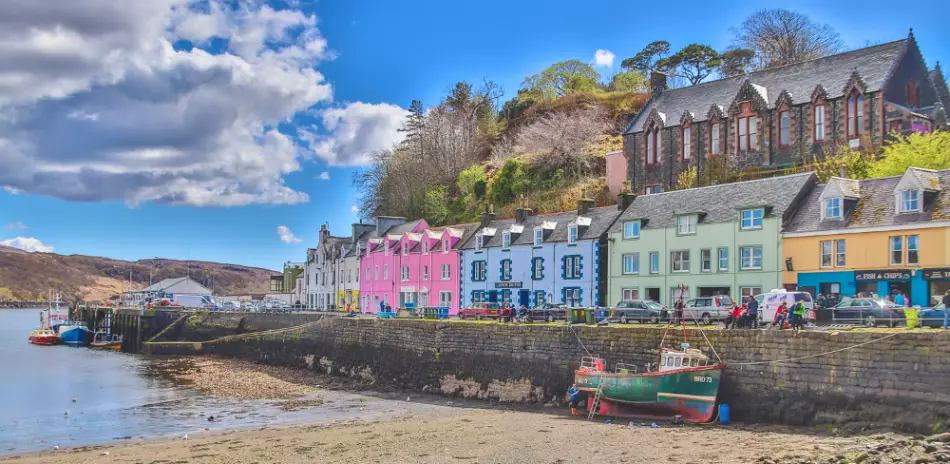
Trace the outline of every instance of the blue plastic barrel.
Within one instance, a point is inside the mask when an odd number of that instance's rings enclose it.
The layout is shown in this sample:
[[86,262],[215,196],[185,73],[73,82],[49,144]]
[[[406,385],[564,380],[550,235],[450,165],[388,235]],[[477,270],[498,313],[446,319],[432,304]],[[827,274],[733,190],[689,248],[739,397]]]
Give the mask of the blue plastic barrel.
[[730,422],[729,405],[725,404],[721,404],[719,407],[719,413],[720,423],[727,426]]

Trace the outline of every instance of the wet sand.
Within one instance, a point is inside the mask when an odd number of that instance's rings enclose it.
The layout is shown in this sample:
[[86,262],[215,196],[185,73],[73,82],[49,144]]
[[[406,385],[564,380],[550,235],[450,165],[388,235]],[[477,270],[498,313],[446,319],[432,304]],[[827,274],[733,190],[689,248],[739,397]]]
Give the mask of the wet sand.
[[[49,463],[141,463],[145,464],[362,462],[409,463],[538,463],[663,462],[698,463],[939,462],[950,454],[945,443],[916,441],[894,434],[841,437],[828,436],[816,429],[763,426],[673,426],[663,423],[656,429],[639,423],[610,424],[571,416],[561,408],[536,408],[520,410],[444,398],[391,393],[365,397],[376,406],[354,410],[354,415],[321,423],[312,422],[251,430],[200,433],[158,441],[137,441],[0,458],[0,462]],[[231,361],[202,359],[190,372],[181,371],[197,389],[244,398],[276,397],[306,408],[321,408],[323,400],[334,396],[323,387],[334,379]],[[204,385],[211,378],[221,385]],[[899,461],[889,458],[901,452]],[[917,461],[921,455],[931,460]]]

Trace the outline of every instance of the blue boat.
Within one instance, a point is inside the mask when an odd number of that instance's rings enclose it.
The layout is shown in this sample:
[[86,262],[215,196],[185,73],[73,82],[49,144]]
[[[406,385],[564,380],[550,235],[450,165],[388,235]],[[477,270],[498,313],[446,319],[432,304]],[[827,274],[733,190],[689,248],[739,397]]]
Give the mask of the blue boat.
[[59,327],[58,332],[63,343],[68,345],[77,346],[88,346],[93,338],[93,332],[89,330],[85,322],[79,321],[65,321]]

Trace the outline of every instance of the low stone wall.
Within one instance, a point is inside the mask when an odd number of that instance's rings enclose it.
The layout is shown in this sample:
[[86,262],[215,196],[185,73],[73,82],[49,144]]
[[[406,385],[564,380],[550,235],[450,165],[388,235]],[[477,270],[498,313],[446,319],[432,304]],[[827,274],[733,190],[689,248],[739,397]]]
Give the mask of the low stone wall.
[[[573,373],[586,351],[606,359],[609,365],[620,362],[642,365],[656,361],[656,349],[665,330],[633,327],[575,327],[540,325],[511,325],[449,321],[377,320],[324,317],[320,322],[298,332],[213,341],[183,351],[231,356],[265,363],[318,370],[416,390],[437,391],[444,394],[512,402],[535,402],[560,401],[573,380]],[[792,331],[711,331],[705,332],[720,357],[729,363],[720,392],[721,402],[730,404],[733,417],[739,420],[800,424],[846,426],[851,422],[870,423],[923,433],[945,429],[950,412],[950,332],[901,333],[875,342],[887,333],[804,332],[796,336]],[[844,351],[794,362],[745,365],[740,363],[807,357],[837,350]],[[706,348],[701,332],[689,329],[690,344],[697,348]],[[682,330],[673,330],[667,336],[677,345],[682,338]]]

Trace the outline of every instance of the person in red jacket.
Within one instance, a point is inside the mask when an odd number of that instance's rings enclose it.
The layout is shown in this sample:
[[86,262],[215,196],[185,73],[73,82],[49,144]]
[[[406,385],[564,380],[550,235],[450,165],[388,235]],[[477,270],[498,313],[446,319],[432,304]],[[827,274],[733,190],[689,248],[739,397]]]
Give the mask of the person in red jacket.
[[738,327],[739,322],[742,315],[742,307],[735,305],[733,309],[729,314],[726,321],[725,326],[726,329],[730,329],[730,327],[734,329]]
[[783,301],[781,305],[776,309],[774,324],[780,329],[778,330],[783,330],[786,322],[788,320],[789,308],[787,302]]

